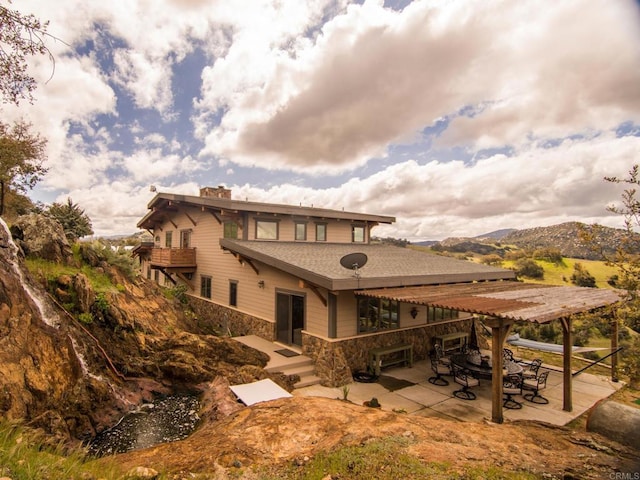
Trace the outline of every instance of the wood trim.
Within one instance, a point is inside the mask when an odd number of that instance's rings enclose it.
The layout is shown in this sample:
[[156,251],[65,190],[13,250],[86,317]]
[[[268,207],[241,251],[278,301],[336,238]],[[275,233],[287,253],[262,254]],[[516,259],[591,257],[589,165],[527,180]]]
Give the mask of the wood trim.
[[324,307],[327,307],[327,303],[328,304],[327,300],[322,294],[317,286],[313,284],[307,282],[303,280],[299,280],[299,284],[300,288],[307,288],[313,292],[320,300]]
[[573,410],[572,405],[572,372],[571,367],[572,345],[572,324],[571,317],[568,317],[560,319],[563,331],[563,410],[570,412]]
[[184,215],[190,220],[193,225],[193,226],[197,226],[197,222],[187,213],[189,212],[184,212]]
[[182,272],[177,272],[176,275],[184,282],[185,282],[192,291],[195,290],[195,287],[192,281],[187,278]]

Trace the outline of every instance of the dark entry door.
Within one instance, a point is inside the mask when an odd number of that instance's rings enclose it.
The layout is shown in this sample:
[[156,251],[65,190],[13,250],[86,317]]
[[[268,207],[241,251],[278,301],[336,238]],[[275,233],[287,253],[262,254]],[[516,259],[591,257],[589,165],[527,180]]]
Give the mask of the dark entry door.
[[276,309],[277,307],[276,316],[277,340],[282,343],[302,346],[301,332],[304,327],[304,296],[284,293],[277,293]]

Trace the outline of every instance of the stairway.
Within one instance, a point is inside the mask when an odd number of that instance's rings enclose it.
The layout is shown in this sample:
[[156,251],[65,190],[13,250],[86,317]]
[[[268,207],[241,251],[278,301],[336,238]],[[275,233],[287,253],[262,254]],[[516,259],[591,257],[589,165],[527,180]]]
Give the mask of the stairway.
[[301,355],[299,355],[288,360],[286,364],[272,367],[267,366],[266,370],[271,373],[280,372],[286,375],[297,375],[300,377],[300,381],[293,385],[295,389],[318,384],[320,383],[320,378],[315,375],[315,365],[311,358]]

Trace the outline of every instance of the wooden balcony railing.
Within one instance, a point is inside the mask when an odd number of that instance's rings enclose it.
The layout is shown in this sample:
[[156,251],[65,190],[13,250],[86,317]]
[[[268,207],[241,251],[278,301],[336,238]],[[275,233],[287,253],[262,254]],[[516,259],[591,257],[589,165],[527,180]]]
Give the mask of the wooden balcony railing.
[[196,267],[196,248],[162,248],[154,247],[151,252],[151,265],[155,266],[171,268],[178,267]]

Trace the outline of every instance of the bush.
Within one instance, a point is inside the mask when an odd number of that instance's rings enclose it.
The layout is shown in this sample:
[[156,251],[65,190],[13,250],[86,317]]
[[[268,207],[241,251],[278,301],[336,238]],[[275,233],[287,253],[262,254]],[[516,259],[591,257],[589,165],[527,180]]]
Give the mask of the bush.
[[545,248],[541,248],[534,251],[533,255],[533,259],[545,261],[559,265],[564,265],[564,260],[562,255],[559,249],[551,247],[547,247]]
[[581,263],[576,263],[574,266],[574,272],[571,277],[571,281],[574,285],[584,287],[596,287],[596,279],[583,267]]
[[529,258],[523,258],[516,261],[515,266],[515,271],[518,276],[521,276],[536,279],[544,279],[544,268],[536,263],[533,259]]

